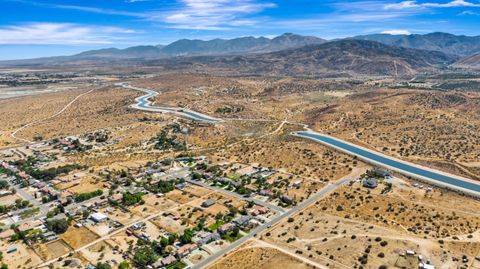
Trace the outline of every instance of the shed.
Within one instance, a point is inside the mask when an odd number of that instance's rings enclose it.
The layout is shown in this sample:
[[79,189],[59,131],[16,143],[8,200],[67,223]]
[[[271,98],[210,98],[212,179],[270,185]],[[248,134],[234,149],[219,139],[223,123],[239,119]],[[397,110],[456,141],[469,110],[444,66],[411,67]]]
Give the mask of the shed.
[[202,207],[207,208],[215,204],[215,201],[213,199],[209,199],[205,201],[201,204]]
[[101,213],[97,212],[95,213],[94,213],[90,215],[90,219],[91,219],[96,222],[99,223],[103,222],[109,219],[108,218],[106,215],[105,215]]
[[377,187],[378,186],[377,179],[373,178],[369,178],[363,181],[363,186],[367,188],[372,188],[372,189]]

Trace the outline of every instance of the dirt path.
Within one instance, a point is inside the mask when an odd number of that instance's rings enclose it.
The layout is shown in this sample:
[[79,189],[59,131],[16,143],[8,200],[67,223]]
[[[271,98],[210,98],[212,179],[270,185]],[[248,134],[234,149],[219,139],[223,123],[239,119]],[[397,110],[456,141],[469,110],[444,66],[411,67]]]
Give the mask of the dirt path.
[[15,139],[20,140],[27,143],[32,143],[34,142],[23,138],[17,137],[16,134],[20,131],[26,128],[55,117],[61,114],[67,109],[81,97],[94,91],[96,89],[91,89],[91,90],[78,95],[70,102],[66,105],[59,111],[52,115],[45,118],[33,121],[15,130],[11,133],[11,137]]
[[[300,255],[290,251],[290,250],[283,248],[277,245],[274,245],[264,241],[256,239],[254,239],[251,241],[256,243],[255,244],[251,246],[245,247],[248,248],[252,248],[259,247],[275,249],[279,251],[295,258],[299,260],[316,268],[327,269],[329,268],[325,266],[309,259]],[[346,268],[350,268],[347,266],[334,261],[327,258],[319,257],[323,260],[328,263],[333,263],[340,266]]]

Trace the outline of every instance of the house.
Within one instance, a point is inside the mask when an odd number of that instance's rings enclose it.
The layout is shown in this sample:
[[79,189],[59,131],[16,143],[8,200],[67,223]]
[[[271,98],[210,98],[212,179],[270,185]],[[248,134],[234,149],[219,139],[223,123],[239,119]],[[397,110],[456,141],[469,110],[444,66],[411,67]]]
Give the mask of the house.
[[223,224],[218,230],[219,233],[221,234],[225,234],[233,230],[236,226],[235,224],[231,223],[225,223],[227,224]]
[[252,185],[248,185],[244,187],[246,188],[245,189],[255,193],[258,191],[258,188]]
[[175,188],[180,190],[184,189],[187,185],[186,183],[178,183],[180,184],[176,184],[175,187]]
[[256,219],[251,219],[246,223],[245,227],[248,229],[253,229],[261,225],[262,223]]
[[202,231],[198,233],[197,233],[192,240],[195,243],[199,246],[201,246],[209,243],[210,242],[215,241],[220,239],[220,235],[216,232],[208,232]]
[[223,184],[227,184],[231,186],[236,187],[236,188],[240,186],[241,184],[240,182],[236,181],[226,178],[216,178],[217,181],[223,183]]
[[252,216],[256,216],[266,214],[269,212],[268,208],[262,206],[258,206],[258,205],[254,207],[250,212],[250,213]]
[[293,203],[293,199],[290,197],[286,195],[282,195],[281,197],[280,195],[280,200],[285,203],[289,204]]
[[377,176],[386,178],[391,176],[389,172],[381,169],[376,168],[375,170],[374,168],[374,174]]
[[177,249],[176,253],[175,253],[178,258],[183,258],[190,254],[192,251],[198,248],[196,244],[190,243],[192,244],[186,244]]
[[248,215],[243,215],[239,217],[234,220],[233,221],[234,224],[238,226],[242,226],[246,224],[248,221],[252,219],[252,217]]
[[209,199],[205,201],[201,204],[202,207],[207,208],[215,204],[215,201],[211,199]]
[[153,264],[152,263],[153,268],[163,268],[167,266],[176,262],[177,262],[177,259],[172,255],[170,255],[168,256],[158,260]]
[[94,222],[99,223],[103,222],[109,219],[108,218],[106,215],[105,215],[101,213],[97,212],[95,213],[94,213],[90,215],[90,220],[91,218]]
[[22,171],[18,173],[18,176],[23,179],[26,180],[28,180],[30,177],[26,172]]
[[294,183],[293,181],[292,187],[295,187],[296,188],[301,186],[301,181],[295,181]]
[[374,189],[372,188],[376,188],[378,186],[377,179],[373,178],[367,178],[369,179],[365,179],[362,184],[364,187]]
[[38,220],[36,220],[32,221],[26,222],[16,227],[17,230],[20,231],[25,231],[36,228],[37,227],[42,225],[42,221]]
[[242,168],[241,168],[236,171],[236,173],[240,175],[242,177],[247,177],[252,176],[258,172],[259,172],[260,169],[256,167],[252,166],[247,166]]
[[273,197],[274,195],[274,193],[272,191],[263,189],[264,190],[260,190],[259,195],[265,196],[268,197]]

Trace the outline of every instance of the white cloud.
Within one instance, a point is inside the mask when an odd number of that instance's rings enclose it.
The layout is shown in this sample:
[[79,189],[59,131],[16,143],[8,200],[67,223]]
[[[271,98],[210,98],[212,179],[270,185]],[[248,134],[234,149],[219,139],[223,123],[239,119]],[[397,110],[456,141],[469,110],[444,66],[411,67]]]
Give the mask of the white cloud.
[[464,11],[458,14],[458,15],[463,16],[467,15],[476,16],[480,16],[480,13],[469,10],[465,10],[467,11]]
[[455,0],[447,3],[442,4],[436,3],[426,3],[422,4],[423,6],[428,7],[480,7],[480,4],[476,4],[471,2],[469,2],[462,0]]
[[[166,27],[178,29],[207,30],[227,30],[232,28],[256,24],[259,20],[250,17],[266,9],[276,7],[275,3],[265,2],[261,2],[262,0],[179,0],[171,6],[162,10],[154,10],[138,12],[83,6],[59,4],[49,4],[26,0],[14,0],[23,3],[42,7],[72,10],[109,15],[125,16],[138,18],[142,20],[165,23]],[[131,3],[151,0],[123,0]]]
[[260,2],[256,2],[252,0],[179,0],[180,6],[170,11],[158,13],[151,13],[146,17],[151,20],[162,21],[170,25],[171,28],[184,29],[224,30],[235,27],[255,24],[257,21],[249,17],[266,9],[276,7],[274,3]]
[[120,35],[136,33],[135,31],[127,29],[114,27],[93,26],[89,26],[67,23],[29,23],[31,24],[7,26],[0,28],[0,44],[62,44],[60,45],[70,44],[74,45],[79,44],[108,44],[120,39]]
[[419,3],[416,1],[404,1],[396,3],[388,4],[384,5],[384,9],[391,10],[399,10],[421,8],[426,8],[430,7],[437,8],[463,7],[480,7],[480,4],[478,4],[470,2],[463,0],[454,0],[449,2],[443,3]]
[[391,30],[386,30],[381,32],[382,34],[399,35],[408,35],[412,34],[407,30],[399,29],[393,29]]

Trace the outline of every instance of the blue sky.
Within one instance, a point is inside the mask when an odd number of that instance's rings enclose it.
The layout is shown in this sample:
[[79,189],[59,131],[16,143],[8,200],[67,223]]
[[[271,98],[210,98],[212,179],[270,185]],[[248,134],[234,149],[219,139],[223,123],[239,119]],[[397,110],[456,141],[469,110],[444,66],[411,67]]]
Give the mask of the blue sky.
[[271,37],[287,32],[316,36],[329,39],[358,35],[377,33],[407,34],[412,33],[422,34],[437,31],[468,35],[480,35],[480,0],[409,1],[393,0],[382,1],[374,0],[326,1],[302,0],[71,0],[66,1],[52,0],[0,0],[0,59],[15,59],[57,55],[68,55],[90,49],[110,47],[122,48],[142,44],[165,44],[183,38],[199,39],[230,38],[242,36],[264,36]]

